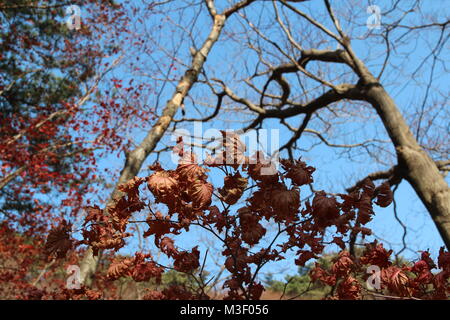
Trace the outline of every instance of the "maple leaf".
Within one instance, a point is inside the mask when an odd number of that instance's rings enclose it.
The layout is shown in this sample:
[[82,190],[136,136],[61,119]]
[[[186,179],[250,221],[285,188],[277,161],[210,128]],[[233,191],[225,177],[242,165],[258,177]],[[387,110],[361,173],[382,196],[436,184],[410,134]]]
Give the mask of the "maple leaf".
[[139,187],[145,180],[144,178],[136,177],[134,177],[134,178],[125,183],[118,186],[118,189],[126,194],[130,200],[138,201],[139,199]]
[[279,179],[279,174],[276,169],[275,164],[264,156],[263,152],[257,152],[249,159],[245,167],[250,177],[256,181],[260,181],[269,184],[273,183],[277,183]]
[[179,179],[188,182],[193,182],[197,180],[206,180],[206,176],[205,174],[206,170],[197,164],[196,158],[194,153],[184,153],[182,158],[179,161],[176,171],[179,176]]
[[184,143],[183,138],[184,137],[181,136],[177,137],[176,145],[172,148],[172,152],[179,155],[181,157],[183,157],[184,153]]
[[315,267],[309,272],[309,275],[312,281],[313,282],[320,281],[330,286],[334,286],[336,282],[336,276],[334,275],[330,275],[327,271],[320,267],[319,263],[315,263]]
[[87,211],[87,217],[86,215],[85,220],[83,226],[86,226],[87,223],[91,221],[100,221],[103,216],[103,210],[101,209],[96,205],[94,206],[89,206],[85,207],[86,213]]
[[351,271],[354,265],[354,263],[348,251],[341,251],[338,255],[338,257],[334,259],[334,262],[331,269],[333,274],[334,274],[338,277],[343,277],[348,275]]
[[222,141],[222,145],[224,149],[224,157],[226,161],[225,164],[237,165],[245,163],[246,158],[244,154],[246,150],[245,144],[241,141],[239,136],[236,132],[228,131],[221,131],[223,137]]
[[450,252],[445,252],[445,247],[441,247],[439,251],[438,262],[438,267],[443,270],[449,273],[450,275]]
[[381,274],[381,279],[383,284],[387,286],[387,287],[391,292],[403,297],[410,296],[410,290],[408,287],[409,279],[407,275],[399,268],[394,266],[391,266],[385,269],[382,269]]
[[434,262],[431,258],[430,256],[430,252],[426,251],[423,251],[421,254],[421,260],[423,260],[427,265],[429,269],[437,268]]
[[197,180],[191,187],[189,190],[189,194],[192,199],[194,207],[198,209],[205,209],[211,204],[211,200],[213,192],[213,186],[209,183],[204,182],[199,180]]
[[132,258],[129,258],[125,259],[119,259],[115,261],[110,265],[108,269],[107,274],[108,279],[113,280],[119,279],[120,277],[127,276],[131,275],[131,269],[133,265],[134,260]]
[[393,199],[393,195],[389,182],[384,182],[379,186],[375,189],[376,199],[377,197],[376,204],[382,207],[386,207],[392,203]]
[[260,299],[262,294],[265,290],[264,286],[260,283],[255,283],[257,284],[252,284],[249,290],[251,300],[258,300]]
[[312,203],[313,215],[317,222],[320,227],[325,227],[331,225],[339,216],[339,211],[338,204],[335,197],[327,197],[326,193],[322,191],[317,191]]
[[290,190],[283,188],[277,188],[272,191],[270,195],[271,197],[270,202],[274,210],[277,217],[291,221],[295,219],[296,214],[298,211],[300,204],[300,194],[298,189],[294,188]]
[[225,176],[224,181],[224,187],[217,189],[222,196],[223,201],[228,204],[233,205],[241,198],[248,183],[248,179],[244,178],[239,172],[233,175],[229,175]]
[[331,242],[333,242],[339,246],[342,250],[345,250],[346,246],[344,241],[343,241],[342,237],[333,237],[333,241]]
[[355,202],[355,206],[359,209],[358,211],[357,222],[363,225],[364,225],[371,221],[372,217],[373,213],[374,214],[372,205],[372,201],[369,195],[363,193],[358,201]]
[[218,206],[211,206],[209,209],[209,214],[205,216],[204,221],[209,224],[214,224],[215,228],[220,232],[222,232],[223,228],[227,225],[226,219],[224,213],[223,215],[217,207]]
[[169,233],[173,233],[177,234],[180,232],[171,230],[177,226],[170,221],[170,216],[164,216],[161,212],[157,211],[154,216],[150,215],[147,217],[146,222],[150,228],[144,233],[144,237],[147,237],[151,235],[155,235],[155,242],[158,246],[161,236]]
[[198,268],[200,265],[199,261],[200,253],[198,249],[198,245],[189,252],[185,251],[178,254],[175,258],[174,265],[174,269],[180,272],[190,272]]
[[262,237],[266,234],[266,229],[259,223],[256,224],[256,225],[242,233],[242,237],[243,241],[250,245],[254,245],[258,243]]
[[434,288],[435,286],[436,292],[434,298],[437,299],[443,299],[447,300],[448,299],[447,294],[450,290],[450,285],[448,280],[450,279],[450,273],[449,273],[445,271],[440,272],[434,276],[433,282]]
[[370,197],[372,197],[374,193],[375,189],[375,186],[373,182],[370,178],[365,178],[363,181],[361,186],[364,192],[365,193]]
[[71,224],[68,224],[64,219],[61,224],[57,227],[51,229],[48,235],[44,248],[46,254],[51,255],[55,254],[57,258],[61,258],[65,257],[66,253],[73,247],[73,241],[70,236],[71,228]]
[[299,186],[312,183],[313,181],[312,174],[315,170],[315,168],[306,165],[306,163],[299,160],[292,162],[288,160],[281,160],[282,165],[285,170],[287,170],[287,174],[284,176],[291,179],[293,183]]
[[376,265],[382,268],[390,267],[391,263],[389,260],[390,255],[392,254],[392,250],[386,251],[382,244],[378,244],[375,240],[375,242],[366,245],[366,249],[360,259],[362,264],[367,264]]
[[166,254],[166,255],[170,257],[174,257],[178,255],[179,253],[177,249],[175,248],[173,240],[167,237],[164,237],[160,242],[159,246],[162,252]]
[[177,192],[178,182],[169,172],[163,171],[158,171],[147,178],[147,182],[149,190],[154,194],[158,201],[163,202],[170,201]]
[[311,251],[299,250],[300,255],[299,256],[295,261],[295,264],[299,266],[303,266],[307,263],[306,262],[310,260],[310,259],[317,258],[317,255],[316,255],[312,252]]
[[412,266],[411,271],[417,274],[417,276],[414,280],[415,283],[420,284],[426,284],[431,283],[433,279],[433,275],[430,271],[430,269],[428,263],[424,260],[419,260],[419,261],[415,263],[413,267]]
[[337,295],[339,299],[346,300],[355,300],[360,299],[361,295],[361,286],[358,281],[354,278],[350,276],[348,276],[345,280],[340,282],[337,289]]
[[137,282],[149,281],[150,279],[154,279],[158,285],[161,281],[161,277],[164,270],[164,269],[153,262],[142,262],[135,265],[131,273],[132,278]]

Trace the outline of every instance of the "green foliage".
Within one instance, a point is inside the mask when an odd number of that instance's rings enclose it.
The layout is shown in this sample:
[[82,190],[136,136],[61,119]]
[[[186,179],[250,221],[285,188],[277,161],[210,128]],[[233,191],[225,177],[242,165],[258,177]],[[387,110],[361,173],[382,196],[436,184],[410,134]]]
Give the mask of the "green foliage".
[[[265,280],[268,289],[277,293],[284,294],[284,298],[297,297],[301,299],[320,299],[326,296],[331,291],[331,287],[317,283],[311,283],[309,275],[310,270],[314,267],[315,263],[308,263],[307,265],[298,269],[298,274],[294,275],[286,275],[284,281],[277,280],[273,279],[273,274],[268,274]],[[319,258],[316,262],[327,268],[331,267],[332,260],[337,254],[329,254]]]

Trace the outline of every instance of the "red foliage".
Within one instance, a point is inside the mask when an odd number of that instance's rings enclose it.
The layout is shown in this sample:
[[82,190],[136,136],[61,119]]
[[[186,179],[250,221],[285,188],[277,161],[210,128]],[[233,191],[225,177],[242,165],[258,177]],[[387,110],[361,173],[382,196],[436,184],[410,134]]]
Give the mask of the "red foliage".
[[[301,161],[281,160],[283,172],[260,171],[272,167],[259,154],[250,159],[243,154],[244,149],[235,136],[224,140],[224,151],[218,155],[224,158],[240,159],[240,163],[220,163],[216,157],[213,162],[210,157],[203,165],[195,162],[195,155],[184,152],[181,139],[174,150],[182,157],[176,170],[165,170],[158,164],[152,166],[154,173],[145,179],[156,202],[167,206],[167,213],[151,211],[146,221],[149,227],[144,236],[154,236],[156,247],[169,258],[173,260],[173,269],[189,274],[200,268],[200,252],[197,246],[190,250],[180,250],[168,235],[175,235],[188,231],[190,226],[197,225],[214,233],[223,243],[224,265],[231,277],[222,284],[227,291],[226,299],[259,299],[264,289],[257,279],[256,274],[266,263],[283,259],[288,251],[295,250],[297,254],[296,265],[304,266],[310,259],[319,258],[326,246],[325,233],[327,228],[334,226],[338,232],[331,241],[343,248],[328,271],[317,265],[311,272],[311,279],[335,287],[333,299],[359,299],[368,293],[359,279],[366,277],[364,266],[373,265],[380,267],[383,290],[398,297],[443,297],[449,288],[445,281],[448,277],[448,253],[441,251],[438,263],[444,274],[433,275],[430,271],[435,266],[427,252],[422,252],[422,259],[411,268],[392,266],[390,259],[391,251],[386,251],[380,243],[369,243],[359,260],[346,251],[346,237],[360,233],[363,237],[371,232],[363,226],[373,219],[374,212],[373,205],[387,206],[393,199],[387,183],[377,187],[369,180],[351,194],[330,195],[323,191],[317,191],[311,202],[300,203],[300,187],[313,181],[312,174],[315,170]],[[114,224],[112,217],[119,217],[115,210],[109,210],[108,219],[103,219],[101,230],[115,230],[114,236],[105,231],[105,243],[118,241],[124,238],[125,226],[131,214],[144,208],[140,200],[138,188],[144,178],[135,178],[120,189],[126,194],[115,202],[126,211]],[[135,258],[115,263],[110,268],[109,277],[132,276],[139,270],[147,278],[159,279],[165,267],[159,268],[154,260],[137,265]],[[171,287],[160,292],[150,291],[146,294],[145,299],[204,298],[204,294],[197,292],[186,292],[187,288]],[[223,187],[217,188],[218,194],[214,193],[215,187],[207,181],[207,167],[222,167],[225,173]],[[254,247],[262,242],[266,235],[265,223],[275,223],[279,225],[279,233],[267,248],[255,252]],[[229,208],[247,195],[244,204],[233,213]],[[87,236],[84,242],[98,248],[98,239]],[[96,221],[97,217],[103,217],[96,208],[96,213],[88,215],[87,221]],[[214,195],[223,204],[223,210],[212,204]],[[246,187],[252,179],[256,189],[246,194]],[[431,294],[424,289],[427,284],[434,284],[435,289]],[[283,240],[277,237],[283,233],[288,236]],[[290,179],[293,186],[289,187],[286,179]],[[256,163],[252,160],[259,158],[263,160]],[[110,247],[116,250],[122,246],[122,241],[119,247]]]
[[[46,253],[60,258],[79,245],[84,244],[91,246],[96,255],[100,249],[111,249],[116,251],[125,246],[125,238],[131,234],[127,231],[133,213],[149,209],[144,237],[153,237],[156,248],[170,261],[170,265],[161,265],[152,255],[137,252],[134,257],[117,259],[111,263],[103,284],[109,283],[121,277],[130,277],[137,282],[153,280],[157,285],[166,271],[172,269],[182,273],[192,275],[202,267],[202,253],[197,245],[188,250],[177,247],[176,235],[187,232],[195,225],[209,231],[221,240],[223,264],[229,276],[222,285],[226,293],[223,299],[260,299],[265,287],[258,281],[258,273],[267,263],[284,259],[289,251],[296,253],[296,265],[303,266],[312,259],[319,258],[328,244],[325,234],[331,226],[336,230],[331,242],[340,246],[342,250],[333,261],[329,270],[317,264],[310,272],[311,280],[331,286],[333,290],[328,299],[360,299],[372,293],[362,282],[367,278],[367,265],[380,267],[381,288],[377,289],[380,295],[409,298],[432,299],[445,299],[449,292],[450,254],[442,248],[439,253],[437,265],[441,272],[432,272],[436,267],[428,252],[422,252],[421,259],[412,266],[395,266],[390,260],[392,252],[385,249],[382,244],[376,242],[367,244],[360,258],[353,256],[345,249],[351,235],[361,234],[363,238],[371,232],[365,226],[374,216],[373,204],[387,205],[393,200],[387,184],[376,187],[371,181],[367,181],[358,189],[349,194],[330,195],[323,191],[316,191],[311,201],[300,202],[300,186],[313,182],[313,169],[301,161],[282,160],[282,172],[262,171],[273,166],[267,162],[257,163],[244,155],[242,146],[234,136],[224,140],[225,150],[222,156],[242,160],[239,164],[222,164],[218,162],[196,163],[194,154],[184,152],[178,143],[176,152],[182,157],[176,170],[164,170],[158,163],[152,166],[153,174],[145,178],[135,178],[118,188],[123,193],[105,209],[95,206],[86,207],[87,215],[82,229],[83,240],[75,243],[70,236],[70,225],[64,221],[50,231],[45,246]],[[66,299],[101,299],[106,291],[91,291],[83,287],[78,290],[57,289],[51,291],[24,284],[22,298],[33,299],[57,298]],[[196,291],[181,285],[170,285],[160,290],[149,290],[143,299],[205,299],[209,298],[201,288]],[[220,168],[225,173],[223,186],[217,188],[207,181],[208,166]],[[155,212],[142,200],[141,187],[145,182],[155,202],[167,209]],[[268,233],[264,225],[277,224],[278,230],[275,236],[267,239]],[[7,272],[0,274],[5,280],[15,276]],[[258,244],[263,245],[263,249],[256,249]],[[214,204],[216,200],[223,209]],[[235,211],[232,205],[238,205]]]

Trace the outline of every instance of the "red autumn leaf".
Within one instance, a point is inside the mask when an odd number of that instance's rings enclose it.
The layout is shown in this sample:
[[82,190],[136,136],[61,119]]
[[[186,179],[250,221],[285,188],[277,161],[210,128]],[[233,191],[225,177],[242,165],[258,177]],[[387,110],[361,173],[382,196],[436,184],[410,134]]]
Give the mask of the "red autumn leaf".
[[222,142],[222,146],[224,150],[224,155],[225,163],[223,164],[236,165],[245,163],[246,158],[244,154],[246,150],[245,144],[241,141],[239,136],[236,132],[230,131],[221,131],[223,137]]
[[300,194],[298,189],[294,188],[290,190],[283,188],[277,188],[272,191],[270,195],[270,202],[275,212],[276,216],[282,219],[293,220],[297,213],[300,205]]
[[310,251],[300,250],[299,253],[300,253],[299,257],[295,260],[295,264],[299,266],[303,266],[307,263],[306,262],[310,260],[310,259],[317,258],[317,257],[314,253]]
[[408,285],[409,279],[407,275],[400,268],[393,266],[381,270],[381,280],[383,285],[386,285],[389,291],[399,296],[405,297],[410,295],[411,292]]
[[259,222],[259,217],[252,213],[249,209],[244,207],[238,210],[239,214],[240,223],[242,231],[242,240],[246,243],[250,245],[254,245],[258,243],[262,237],[266,234],[266,230]]
[[325,227],[333,223],[335,219],[339,219],[339,211],[338,204],[335,198],[331,196],[329,198],[324,191],[320,191],[316,193],[312,203],[313,215],[314,219],[316,219],[320,227]]
[[170,233],[174,233],[176,234],[180,232],[172,230],[175,226],[170,220],[170,216],[165,216],[159,211],[155,213],[155,216],[149,215],[146,221],[149,227],[149,229],[144,233],[144,237],[149,237],[147,236],[155,235],[155,243],[159,243],[161,236]]
[[132,200],[138,201],[139,199],[139,187],[145,180],[144,178],[134,177],[134,178],[125,183],[118,186],[118,189],[123,192],[126,193],[129,199]]
[[354,266],[354,263],[348,251],[341,251],[338,256],[334,261],[333,265],[332,266],[332,273],[336,275],[338,277],[343,277],[349,275],[349,274]]
[[360,262],[363,264],[377,265],[381,268],[386,268],[392,264],[389,260],[391,253],[392,255],[392,250],[387,251],[383,246],[383,245],[376,242],[366,245],[366,248],[361,258],[360,257]]
[[87,210],[87,215],[84,222],[84,226],[88,223],[92,221],[100,221],[103,216],[103,210],[101,209],[96,205],[94,206],[89,206],[85,207],[86,212]]
[[443,270],[449,273],[450,275],[450,252],[445,252],[445,247],[441,247],[439,252],[438,261],[438,267]]
[[366,193],[370,198],[374,194],[375,188],[375,186],[373,182],[370,178],[365,178],[367,179],[364,179],[361,185],[362,188],[365,194]]
[[346,300],[356,300],[360,298],[361,296],[361,286],[358,281],[354,278],[350,276],[348,276],[345,280],[340,282],[337,289],[337,295],[339,299]]
[[138,263],[133,269],[131,273],[132,278],[137,282],[149,281],[151,279],[155,280],[158,285],[161,281],[161,277],[164,270],[162,267],[160,267],[153,262],[141,262],[143,263]]
[[260,299],[262,294],[265,290],[263,285],[260,283],[255,283],[257,284],[252,284],[250,290],[249,289],[250,295],[250,299],[254,300],[258,300]]
[[311,281],[313,282],[320,281],[330,286],[334,286],[336,282],[336,276],[334,275],[330,275],[327,271],[320,267],[321,266],[317,263],[316,262],[315,266],[310,272]]
[[149,190],[154,194],[158,201],[164,202],[165,201],[173,198],[175,192],[177,191],[178,181],[167,172],[165,171],[158,171],[148,177],[147,181]]
[[206,170],[198,165],[196,159],[195,154],[187,152],[189,153],[183,153],[183,157],[179,161],[176,171],[178,173],[180,180],[188,182],[193,182],[197,180],[205,180],[206,176],[205,174]]
[[71,226],[64,219],[61,224],[57,227],[51,229],[48,235],[44,248],[46,254],[51,255],[56,255],[57,258],[61,258],[65,257],[66,253],[73,247],[73,241],[70,235],[71,230]]
[[284,169],[287,170],[287,174],[284,176],[291,179],[293,183],[294,183],[298,186],[303,186],[301,185],[309,184],[313,182],[312,173],[316,170],[312,167],[306,165],[306,163],[299,160],[293,162],[286,160],[281,160],[281,163]]
[[357,222],[363,225],[364,225],[371,221],[373,214],[374,214],[372,205],[372,201],[369,195],[365,194],[362,194],[359,200],[355,203],[355,207],[359,208],[358,209]]
[[228,204],[233,205],[241,198],[248,183],[248,179],[242,177],[238,171],[235,175],[229,175],[225,176],[224,181],[224,187],[217,189],[222,196],[223,201]]
[[377,204],[382,207],[386,207],[392,203],[393,199],[393,195],[392,191],[388,182],[385,182],[375,189],[376,199],[376,204]]
[[200,253],[197,246],[196,246],[189,252],[185,251],[178,254],[175,258],[174,265],[174,269],[180,272],[190,272],[198,268],[200,265],[199,261]]
[[131,269],[133,265],[133,259],[129,258],[125,259],[119,259],[115,261],[110,265],[108,269],[107,274],[108,279],[113,280],[115,280],[121,277],[128,276],[131,274]]
[[209,183],[197,180],[191,187],[189,190],[189,193],[192,199],[194,207],[198,209],[204,209],[208,207],[210,205],[213,191],[213,186]]
[[179,253],[177,249],[175,248],[173,240],[167,237],[165,237],[160,241],[160,245],[159,246],[162,252],[166,254],[166,255],[170,257],[174,257],[178,255]]

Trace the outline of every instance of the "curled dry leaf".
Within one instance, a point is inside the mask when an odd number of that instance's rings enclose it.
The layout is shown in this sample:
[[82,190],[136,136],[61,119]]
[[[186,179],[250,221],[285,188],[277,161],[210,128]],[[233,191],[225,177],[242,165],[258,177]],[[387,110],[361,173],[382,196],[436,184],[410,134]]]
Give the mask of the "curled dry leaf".
[[115,280],[121,277],[131,275],[131,269],[133,265],[134,261],[133,259],[129,258],[127,259],[119,259],[111,263],[111,264],[108,269],[107,274],[108,279],[113,280]]
[[355,264],[354,263],[348,251],[341,251],[338,255],[338,257],[334,259],[334,262],[332,266],[332,272],[338,277],[343,277],[349,275],[352,270]]
[[361,286],[358,281],[354,278],[350,276],[349,276],[339,283],[337,290],[337,297],[342,300],[355,300],[360,299],[361,295]]
[[242,231],[242,240],[246,243],[250,245],[254,245],[258,243],[262,237],[266,234],[266,230],[259,222],[260,218],[255,214],[251,212],[248,208],[245,207],[238,210],[241,229]]
[[189,190],[189,194],[192,200],[193,204],[194,207],[198,209],[206,209],[211,203],[213,191],[213,186],[209,183],[198,180],[192,185],[192,186]]
[[382,207],[386,207],[392,203],[393,199],[393,195],[389,182],[385,182],[375,189],[376,199],[376,204],[377,204]]
[[170,172],[162,171],[158,171],[148,177],[147,182],[149,190],[151,191],[156,198],[157,201],[165,203],[166,202],[171,201],[176,193],[177,193],[178,181],[172,176]]
[[382,244],[378,244],[376,241],[372,243],[367,244],[364,252],[359,261],[363,264],[375,265],[381,268],[385,268],[389,267],[392,263],[388,260],[393,251],[391,250],[387,251]]
[[314,218],[320,226],[325,227],[331,225],[335,220],[339,218],[339,209],[338,204],[336,200],[333,196],[328,197],[325,192],[320,191],[316,193],[312,203],[313,215]]
[[221,195],[224,202],[231,205],[235,204],[242,196],[246,187],[248,183],[248,179],[242,177],[239,172],[233,175],[229,175],[225,176],[224,181],[224,187],[217,189]]
[[284,220],[293,221],[297,215],[300,204],[300,194],[298,189],[294,188],[289,190],[285,188],[276,188],[271,193],[271,204],[274,210],[277,217]]
[[183,251],[185,252],[180,252],[175,258],[174,265],[174,269],[180,272],[190,272],[200,267],[199,259],[200,257],[200,251],[199,251],[197,246],[190,251],[192,252]]
[[64,219],[61,224],[57,227],[51,229],[49,233],[45,244],[44,249],[47,255],[53,255],[57,258],[63,258],[70,249],[72,249],[74,243],[70,236],[71,230],[71,224],[67,223]]
[[407,275],[401,270],[403,269],[393,266],[389,267],[381,271],[381,278],[382,284],[386,286],[390,292],[399,296],[404,297],[410,296],[411,291],[409,287],[409,279]]
[[284,177],[291,179],[294,184],[298,186],[303,186],[301,185],[309,184],[313,182],[312,174],[315,170],[315,168],[306,165],[306,163],[299,160],[294,161],[284,160],[280,160],[283,167],[287,172]]

